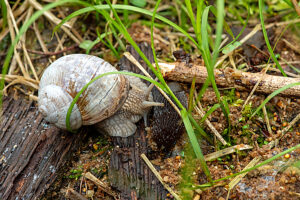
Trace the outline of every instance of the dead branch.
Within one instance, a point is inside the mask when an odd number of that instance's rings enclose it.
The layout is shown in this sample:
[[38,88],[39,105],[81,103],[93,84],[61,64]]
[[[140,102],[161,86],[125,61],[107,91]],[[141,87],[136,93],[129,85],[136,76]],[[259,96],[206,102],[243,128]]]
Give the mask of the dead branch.
[[[284,77],[258,73],[243,72],[239,70],[235,70],[231,68],[227,68],[223,69],[214,69],[215,80],[218,86],[225,87],[233,87],[239,90],[243,90],[250,91],[260,79],[262,75],[263,77],[261,82],[258,86],[256,90],[258,92],[269,94],[280,88],[293,83],[300,83],[300,78],[296,78]],[[193,77],[196,77],[196,83],[204,83],[208,76],[206,68],[204,66],[196,65],[187,66],[184,62],[177,62],[173,63],[159,63],[159,66],[164,77],[168,80],[172,80],[184,82],[192,82]],[[282,95],[300,97],[300,85],[297,85],[281,92]]]

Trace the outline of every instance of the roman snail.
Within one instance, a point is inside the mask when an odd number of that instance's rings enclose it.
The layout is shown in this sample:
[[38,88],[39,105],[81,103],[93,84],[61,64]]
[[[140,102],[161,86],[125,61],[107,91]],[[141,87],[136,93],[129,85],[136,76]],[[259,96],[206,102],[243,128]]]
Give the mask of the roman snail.
[[[113,74],[102,77],[91,84],[81,95],[73,109],[70,118],[70,125],[73,130],[80,128],[83,125],[94,125],[100,130],[112,136],[127,137],[135,133],[137,126],[134,124],[139,121],[142,117],[146,117],[148,112],[152,106],[162,106],[162,103],[154,102],[151,92],[152,86],[148,86],[137,77],[117,74]],[[73,99],[80,90],[91,80],[102,73],[118,71],[112,65],[100,58],[94,56],[82,54],[72,54],[60,58],[54,62],[46,69],[41,78],[39,87],[38,98],[38,108],[45,120],[62,129],[66,129],[66,117],[67,111]]]

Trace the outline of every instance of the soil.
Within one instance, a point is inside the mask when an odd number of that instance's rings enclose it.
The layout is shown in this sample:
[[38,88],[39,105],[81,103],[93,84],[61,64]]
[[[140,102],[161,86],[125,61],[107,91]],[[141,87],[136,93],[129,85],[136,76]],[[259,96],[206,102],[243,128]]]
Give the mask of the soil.
[[[198,185],[204,184],[208,181],[204,173],[189,146],[189,140],[185,133],[176,144],[176,146],[167,152],[158,150],[150,132],[149,139],[152,143],[149,147],[151,162],[158,168],[164,182],[168,184],[178,193],[183,193],[191,199],[214,199],[218,200],[229,199],[300,199],[300,170],[299,166],[300,148],[246,174],[236,186],[229,190],[229,184],[231,179],[222,181],[211,187],[199,189]],[[280,139],[281,131],[300,113],[300,100],[294,98],[279,96],[273,98],[266,104],[266,108],[270,122],[272,133],[269,132],[262,111],[254,117],[250,118],[255,109],[264,101],[267,95],[254,93],[243,112],[242,107],[250,92],[242,92],[229,88],[221,88],[221,94],[229,104],[231,130],[228,134],[228,122],[220,107],[207,118],[230,145],[247,144],[253,146],[252,150],[241,151],[221,157],[207,163],[210,172],[213,180],[222,178],[241,171],[247,166],[252,159],[260,157],[262,161],[271,157],[300,143],[300,123],[298,122]],[[84,144],[74,155],[64,173],[51,187],[42,199],[66,199],[66,189],[72,188],[83,196],[89,199],[114,199],[91,181],[81,175],[86,172],[90,172],[109,187],[108,174],[109,158],[113,147],[108,136],[96,134],[93,130]],[[272,47],[279,38],[275,51],[286,63],[293,62],[293,66],[300,70],[300,59],[299,48],[300,40],[293,31],[289,29],[281,37],[282,27],[274,27],[268,31]],[[253,49],[249,43],[233,53],[232,58],[237,66],[245,66],[243,70],[251,72],[258,72],[262,69],[260,65],[266,64],[269,54],[265,44],[259,45]],[[154,44],[160,60],[175,60],[170,45],[175,45],[176,49],[181,51],[179,42],[175,35],[170,28],[165,27],[163,31],[157,28],[154,29]],[[65,54],[86,52],[68,38],[64,44],[65,47],[73,47],[67,51],[54,55],[40,55],[36,53],[30,54],[39,77],[49,62]],[[51,41],[52,24],[42,16],[36,23],[44,25],[40,31],[50,53],[55,51],[57,40],[55,36]],[[137,22],[131,25],[128,30],[136,42],[150,42],[150,28]],[[29,99],[28,94],[37,95],[37,90],[25,85],[15,85],[7,89],[7,94],[19,98]],[[93,55],[99,55],[113,64],[117,63],[118,60],[104,44],[98,44],[89,53]],[[213,90],[209,88],[202,97],[201,103],[206,113],[218,101]],[[199,137],[203,155],[226,148],[216,141],[213,145]],[[26,47],[31,50],[43,52],[36,38],[34,30],[30,28],[27,32],[27,37],[33,40],[26,40]],[[96,25],[88,27],[86,33],[78,31],[85,40],[94,40],[96,36]],[[88,16],[84,18],[79,18],[73,29],[82,30],[87,20],[96,23],[94,17]],[[189,52],[188,59],[190,63],[199,58],[197,52]],[[288,64],[281,64],[284,70],[299,76]],[[264,41],[260,32],[252,37],[252,41]],[[180,83],[188,97],[190,84]],[[280,138],[275,148],[269,149],[268,143]],[[203,127],[207,134],[212,134],[208,126],[204,122]],[[195,119],[200,120],[198,113],[193,112]],[[193,187],[186,184],[187,179],[191,180]],[[280,75],[280,72],[272,71],[269,74]],[[167,194],[166,199],[173,199],[172,194]],[[2,61],[5,54],[3,50],[0,54]],[[200,90],[202,85],[196,85],[196,91]],[[62,38],[63,32],[59,30],[58,35]],[[246,29],[245,35],[253,28]],[[185,177],[187,169],[189,177]],[[227,66],[232,67],[228,61]],[[15,74],[21,73],[16,70]],[[292,44],[293,48],[286,41]],[[165,33],[170,33],[168,37]]]

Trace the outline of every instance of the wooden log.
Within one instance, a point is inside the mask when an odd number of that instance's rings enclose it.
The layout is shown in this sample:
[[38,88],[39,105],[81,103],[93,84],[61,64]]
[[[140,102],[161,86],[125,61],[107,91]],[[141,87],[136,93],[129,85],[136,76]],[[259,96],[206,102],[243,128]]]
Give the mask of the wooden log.
[[[185,62],[177,62],[173,63],[159,63],[160,68],[163,75],[167,80],[171,80],[183,82],[192,82],[193,78],[196,77],[196,83],[204,83],[208,76],[206,68],[204,66],[196,65],[187,66]],[[215,69],[214,71],[216,84],[223,87],[233,87],[239,90],[244,90],[248,91],[252,89],[255,85],[261,78],[262,74],[258,73],[243,72],[239,70],[235,70],[231,68],[224,69]],[[256,90],[258,92],[269,94],[280,88],[292,83],[300,83],[300,78],[292,78],[288,77],[276,76],[265,74],[263,77]],[[300,97],[300,84],[280,92],[284,95],[291,96]]]
[[53,126],[49,125],[45,122],[32,101],[29,103],[24,100],[14,100],[6,96],[3,102],[3,115],[0,124],[0,200],[13,199],[39,199],[55,179],[58,175],[58,171],[66,162],[73,151],[77,149],[87,132],[83,130],[76,134],[72,134],[61,130]]
[[120,193],[120,199],[134,199],[151,200],[156,199],[158,200],[167,198],[166,197],[167,192],[163,186],[155,176],[150,169],[141,158],[141,153],[147,154],[149,149],[148,145],[147,136],[144,125],[144,121],[140,121],[137,125],[138,125],[138,129],[134,135],[130,137],[126,138],[113,138],[113,144],[115,147],[111,155],[110,164],[109,171],[108,169],[109,180],[113,188],[117,189]]
[[[124,138],[116,137],[112,138],[115,147],[111,155],[110,166],[108,170],[109,179],[112,186],[120,192],[121,199],[147,199],[151,200],[156,199],[165,199],[168,192],[159,181],[141,158],[141,153],[147,154],[150,149],[148,145],[147,134],[145,130],[143,119],[137,125],[138,129],[132,137]],[[141,72],[129,61],[123,57],[120,61],[120,69],[131,71],[138,73]],[[153,62],[153,55],[150,46],[145,43],[138,45],[142,50],[149,60]],[[128,51],[138,60],[141,61],[139,55],[132,47],[128,47]],[[144,68],[147,68],[144,62],[141,62]]]

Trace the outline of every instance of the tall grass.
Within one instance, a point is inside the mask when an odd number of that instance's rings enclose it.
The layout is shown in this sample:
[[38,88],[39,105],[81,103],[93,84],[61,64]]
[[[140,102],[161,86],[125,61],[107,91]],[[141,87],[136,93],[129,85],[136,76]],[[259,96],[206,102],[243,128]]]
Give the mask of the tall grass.
[[[228,26],[224,20],[225,12],[223,0],[217,0],[217,7],[211,6],[207,6],[204,1],[196,0],[194,3],[189,0],[184,1],[185,4],[180,4],[188,16],[194,30],[196,36],[196,40],[183,28],[166,18],[156,13],[160,4],[160,0],[156,3],[153,13],[147,10],[142,8],[127,5],[112,5],[110,1],[106,0],[107,4],[103,5],[92,5],[83,1],[73,0],[62,0],[47,5],[42,9],[38,11],[21,27],[20,32],[12,43],[7,52],[2,71],[2,79],[0,85],[0,107],[2,110],[2,91],[4,87],[4,77],[7,72],[14,48],[22,36],[34,21],[46,11],[52,8],[68,3],[76,3],[84,6],[84,8],[77,10],[65,18],[53,31],[57,31],[61,25],[76,16],[94,11],[102,16],[108,23],[110,32],[102,34],[98,33],[98,38],[93,44],[104,39],[107,35],[112,34],[119,43],[123,43],[119,36],[121,33],[139,54],[158,79],[157,82],[145,76],[128,72],[111,72],[103,74],[94,78],[78,92],[71,105],[68,111],[66,121],[67,127],[71,132],[70,123],[70,116],[74,106],[85,89],[96,80],[104,76],[114,74],[124,74],[139,77],[152,83],[163,90],[171,97],[178,107],[192,147],[196,157],[200,162],[201,167],[206,175],[209,183],[197,187],[201,188],[210,186],[219,181],[224,180],[245,172],[245,171],[217,180],[213,180],[206,163],[196,135],[195,131],[209,142],[213,143],[211,137],[205,133],[199,124],[193,117],[191,113],[192,111],[191,100],[188,111],[180,102],[167,85],[159,69],[154,44],[153,28],[155,20],[159,20],[182,33],[195,45],[203,57],[208,74],[208,78],[203,85],[196,98],[199,100],[210,84],[212,86],[219,102],[210,109],[201,121],[202,122],[216,109],[220,107],[229,121],[229,107],[226,101],[222,99],[215,81],[214,70],[220,51],[221,37],[223,30],[223,26],[231,34],[232,34]],[[154,57],[156,67],[153,66],[131,37],[127,30],[126,26],[129,22],[128,16],[129,12],[137,12],[147,16],[151,16],[151,45]],[[276,59],[271,48],[269,48],[268,40],[263,21],[262,9],[263,5],[263,0],[259,0],[260,16],[266,42],[272,57],[277,64]],[[216,36],[214,40],[210,36],[212,34],[208,16],[211,11],[216,17]],[[271,98],[286,89],[299,84],[294,84],[282,88],[270,95],[256,111],[253,115]],[[262,165],[272,161],[282,155],[283,153],[275,156],[248,170],[247,171],[253,170]],[[113,46],[111,41],[107,39],[105,43],[117,55],[117,51]],[[120,18],[116,10],[123,11],[124,23]],[[192,86],[190,94],[190,101],[193,97],[195,86]],[[284,152],[288,152],[300,147],[298,145]],[[108,10],[113,11],[114,19],[109,15]],[[194,13],[193,6],[196,10],[196,16]],[[129,2],[125,0],[125,4]],[[280,69],[280,66],[276,66]]]

